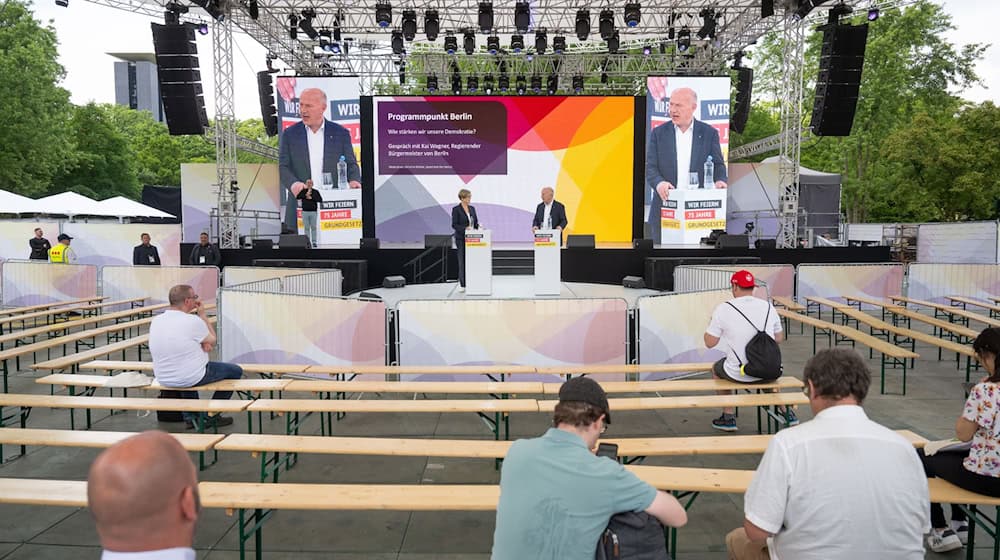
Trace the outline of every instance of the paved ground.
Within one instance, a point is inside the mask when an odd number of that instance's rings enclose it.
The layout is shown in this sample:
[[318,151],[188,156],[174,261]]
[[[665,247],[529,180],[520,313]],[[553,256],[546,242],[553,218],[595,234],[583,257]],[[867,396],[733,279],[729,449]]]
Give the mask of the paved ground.
[[[280,511],[269,520],[264,530],[266,559],[287,559],[468,560],[489,558],[494,520],[494,513],[372,513]],[[870,416],[889,427],[911,429],[932,439],[950,437],[962,404],[964,372],[956,370],[954,358],[937,361],[937,351],[923,344],[916,348],[923,356],[909,373],[907,395],[878,395],[878,360],[872,360],[873,393],[865,404]],[[300,456],[299,464],[281,477],[284,482],[397,483],[498,483],[492,461],[484,460],[327,456]],[[61,558],[98,559],[98,541],[87,511],[61,508],[0,506],[0,558],[41,560]],[[372,415],[352,414],[334,427],[339,435],[490,438],[490,432],[475,416],[454,414]],[[680,531],[679,559],[695,560],[725,558],[723,535],[742,521],[742,496],[703,494],[690,511],[690,524]],[[617,412],[610,435],[626,437],[714,434],[708,423],[718,411],[667,411],[663,412]],[[0,476],[82,479],[97,451],[59,448],[30,448],[27,456],[0,465]],[[205,510],[196,538],[199,557],[214,560],[239,558],[236,520],[217,510]],[[225,453],[219,463],[201,474],[202,480],[255,481],[259,462],[247,454]],[[645,464],[755,469],[759,456],[711,456],[694,458],[653,458]],[[155,417],[124,413],[108,416],[96,411],[96,430],[178,429],[176,425],[156,423]],[[803,365],[812,352],[812,338],[808,329],[803,337],[793,326],[793,334],[783,347],[787,374],[800,376]],[[513,437],[533,437],[548,428],[548,417],[539,414],[522,414],[512,417]],[[68,428],[68,412],[39,410],[32,412],[29,427]],[[49,388],[35,385],[36,372],[20,371],[12,379],[11,392],[45,393]],[[739,422],[742,434],[755,433],[754,415],[746,414]],[[899,371],[889,370],[887,388],[899,392],[901,377]],[[265,427],[276,434],[285,429],[282,418]],[[241,415],[229,431],[245,432],[245,417]],[[311,419],[302,433],[319,434],[319,424]],[[963,551],[945,555],[928,554],[928,558],[963,558]],[[975,558],[989,558],[986,549],[978,550]],[[991,539],[982,537],[979,546],[992,545]],[[807,409],[799,414],[806,421],[810,415]]]

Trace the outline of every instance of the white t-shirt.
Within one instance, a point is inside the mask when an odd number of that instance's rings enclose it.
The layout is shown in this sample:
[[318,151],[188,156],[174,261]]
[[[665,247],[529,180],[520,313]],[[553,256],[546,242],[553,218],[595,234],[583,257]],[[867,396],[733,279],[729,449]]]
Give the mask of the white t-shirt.
[[201,343],[210,333],[206,324],[200,317],[172,309],[168,309],[151,322],[149,334],[149,348],[153,361],[154,375],[158,382],[167,387],[191,387],[201,381],[205,374],[205,369],[208,362],[208,354],[201,348]]
[[309,153],[310,167],[310,178],[312,179],[314,188],[323,188],[323,170],[324,158],[325,136],[325,119],[318,130],[314,132],[306,125],[307,144]]
[[744,513],[747,519],[756,526],[775,535],[770,549],[772,560],[916,560],[924,558],[922,535],[931,529],[927,478],[911,443],[892,431],[868,419],[861,406],[839,405],[822,410],[813,420],[779,432],[773,437],[745,495]]
[[[759,329],[763,330],[773,338],[782,330],[781,320],[773,305],[762,299],[751,296],[743,296],[720,305],[714,310],[709,327],[705,330],[708,334],[721,339],[720,343],[726,346],[718,348],[727,350],[725,369],[728,376],[737,381],[746,382],[758,381],[758,378],[741,374],[739,364],[746,364],[745,346],[757,333]],[[747,317],[746,319],[728,303],[733,305]],[[765,327],[765,317],[768,323]]]

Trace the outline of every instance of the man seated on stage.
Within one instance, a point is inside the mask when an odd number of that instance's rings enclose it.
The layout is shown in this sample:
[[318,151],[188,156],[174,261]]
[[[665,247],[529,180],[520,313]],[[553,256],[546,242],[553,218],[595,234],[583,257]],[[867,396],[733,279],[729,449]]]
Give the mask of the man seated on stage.
[[682,505],[672,496],[649,485],[612,459],[595,455],[598,439],[610,423],[610,413],[606,393],[596,381],[585,377],[576,377],[562,385],[554,414],[553,425],[542,437],[518,441],[511,445],[503,463],[492,555],[492,560],[553,560],[594,558],[599,538],[614,514],[631,511],[645,511],[667,526],[680,527],[687,523],[687,515]]
[[194,560],[196,556],[193,546],[195,527],[200,511],[196,470],[186,451],[174,437],[160,431],[148,431],[119,442],[101,453],[91,465],[87,481],[88,505],[104,550],[102,560],[128,559],[133,560]]
[[[243,369],[235,364],[209,361],[209,355],[217,339],[214,328],[208,319],[203,304],[190,285],[175,285],[169,292],[168,298],[170,307],[151,322],[149,333],[149,348],[153,361],[154,376],[160,384],[167,388],[182,389],[193,388],[210,383],[227,379],[240,379],[243,375]],[[233,419],[219,414],[208,419],[216,426],[225,426],[233,423]],[[216,391],[212,398],[217,401],[231,398],[232,391]],[[194,413],[183,412],[184,417],[189,429],[194,427],[196,417]],[[190,392],[189,398],[197,398],[197,392]]]
[[745,524],[726,535],[729,560],[769,560],[773,551],[775,558],[801,560],[916,560],[924,558],[923,534],[931,529],[927,477],[910,441],[868,418],[861,406],[872,378],[864,360],[851,349],[829,349],[818,352],[804,365],[804,381],[814,419],[799,426],[779,431],[770,442],[744,497]]

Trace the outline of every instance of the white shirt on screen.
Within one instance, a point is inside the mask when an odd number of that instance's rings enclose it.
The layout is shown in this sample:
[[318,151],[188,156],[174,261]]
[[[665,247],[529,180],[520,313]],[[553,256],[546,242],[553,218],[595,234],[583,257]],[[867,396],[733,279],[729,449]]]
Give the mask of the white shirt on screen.
[[677,162],[677,181],[676,188],[682,190],[692,188],[697,188],[697,185],[689,185],[690,164],[693,140],[694,120],[691,123],[686,132],[682,132],[678,126],[674,125]]
[[154,318],[150,325],[148,347],[153,360],[154,376],[159,383],[166,387],[182,388],[194,386],[204,378],[208,355],[201,347],[201,343],[210,334],[207,325],[200,317],[172,309],[171,308]]
[[813,560],[846,559],[915,560],[924,558],[922,537],[930,528],[928,487],[925,473],[911,443],[892,431],[870,420],[859,405],[838,405],[822,410],[812,420],[777,433],[772,439],[745,494],[744,512],[747,520],[774,536],[768,546],[772,560]]
[[311,177],[314,184],[314,188],[322,188],[323,172],[325,129],[325,119],[323,123],[315,133],[306,125],[306,132],[308,143]]
[[551,203],[544,205],[544,211],[542,223],[542,228],[551,228]]
[[[773,306],[765,300],[752,296],[742,296],[717,306],[712,315],[710,324],[706,331],[709,335],[722,339],[720,343],[725,345],[727,356],[724,366],[727,375],[734,380],[745,382],[754,382],[760,379],[740,373],[740,364],[746,364],[745,345],[758,333],[757,329],[763,330],[774,339],[775,334],[782,331],[781,320]],[[746,317],[740,315],[741,311]]]

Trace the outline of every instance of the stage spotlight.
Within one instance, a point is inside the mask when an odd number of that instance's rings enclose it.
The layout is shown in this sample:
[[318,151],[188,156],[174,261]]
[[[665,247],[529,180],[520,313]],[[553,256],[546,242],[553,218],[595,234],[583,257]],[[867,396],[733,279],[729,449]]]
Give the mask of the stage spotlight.
[[68,7],[68,0],[55,0],[55,4],[58,6],[63,7]]
[[540,94],[542,86],[542,82],[541,77],[537,75],[532,75],[530,82],[531,91],[536,94]]
[[338,43],[342,40],[342,36],[340,22],[340,18],[339,16],[335,18],[333,25],[333,31],[332,38],[334,42]]
[[492,35],[487,38],[487,49],[489,53],[495,55],[499,52],[500,48],[500,42],[499,37],[495,35]]
[[478,77],[474,76],[469,76],[467,79],[467,89],[469,93],[477,93],[479,84]]
[[573,89],[576,94],[582,94],[584,87],[584,79],[582,75],[575,75],[572,79],[572,85]]
[[436,75],[429,75],[426,79],[426,86],[428,91],[432,93],[438,91],[438,79]]
[[553,49],[556,54],[562,54],[566,49],[566,37],[558,35],[553,38]]
[[511,36],[511,40],[510,45],[511,51],[515,53],[521,53],[524,49],[524,40],[523,35],[516,34]]
[[291,14],[288,16],[289,26],[289,37],[293,40],[297,39],[297,34],[299,19],[296,14]]
[[403,54],[404,50],[404,42],[403,33],[399,30],[393,30],[391,34],[391,45],[393,54],[399,55]]
[[524,1],[519,1],[515,3],[514,16],[514,26],[518,33],[526,33],[530,25],[530,6],[528,2]]
[[463,47],[466,54],[470,55],[475,52],[475,33],[471,30],[466,30],[464,33],[463,43]]
[[384,28],[391,26],[392,12],[391,4],[388,2],[377,2],[375,6],[375,19],[378,26]]
[[209,28],[208,24],[204,23],[198,23],[195,28],[197,32],[201,35],[207,35],[209,32]]
[[331,34],[330,30],[324,29],[320,29],[318,33],[319,35],[319,46],[321,50],[328,51],[330,42]]
[[650,46],[647,45],[642,47],[642,53],[645,57],[651,55],[652,49]]
[[407,9],[408,10],[403,10],[402,15],[401,29],[403,37],[406,41],[413,41],[415,37],[417,29],[417,18],[415,10]]
[[502,93],[506,93],[510,88],[510,81],[509,76],[505,74],[501,74],[498,79],[497,84],[498,90]]
[[171,2],[165,5],[164,22],[167,25],[180,25],[180,16],[189,11],[188,7],[183,5],[178,4],[175,2]]
[[557,74],[550,74],[547,80],[547,94],[552,95],[556,93],[558,89],[558,78]]
[[484,94],[488,95],[492,95],[494,91],[494,84],[495,80],[492,74],[488,74],[484,77],[483,84],[483,90]]
[[717,17],[716,12],[711,8],[706,7],[699,12],[699,16],[703,19],[703,24],[697,33],[697,36],[702,39],[710,38],[714,39],[716,35]]
[[461,76],[457,73],[453,73],[451,80],[452,80],[452,93],[456,95],[460,94],[462,91],[462,83]]
[[401,58],[399,61],[399,81],[400,85],[405,85],[406,81],[405,70],[405,59]]
[[867,17],[868,21],[873,21],[877,20],[880,16],[880,11],[878,7],[873,7],[869,8],[867,13]]
[[678,31],[677,38],[677,50],[682,53],[687,51],[690,47],[690,30],[686,27]]
[[612,36],[615,30],[614,17],[614,12],[609,9],[601,10],[599,17],[599,32],[602,39],[606,41]]
[[535,31],[535,49],[536,53],[540,55],[545,53],[547,49],[547,34],[546,29],[543,28]]
[[792,17],[797,20],[802,20],[816,7],[825,2],[827,0],[797,0],[798,4]]
[[624,9],[624,21],[628,27],[636,27],[640,23],[641,17],[641,6],[637,1],[632,3],[626,3]]
[[309,38],[314,40],[318,38],[318,33],[311,23],[316,16],[315,10],[311,8],[308,8],[301,11],[302,16],[299,22],[299,27]]
[[611,36],[607,40],[607,46],[609,54],[616,54],[619,52],[620,44],[620,36],[618,31],[614,31]]
[[609,81],[609,76],[606,72],[602,72],[600,79],[602,84],[607,84]]
[[524,95],[526,91],[526,79],[522,74],[516,77],[515,86],[517,95]]
[[484,33],[489,32],[493,27],[494,21],[493,6],[492,2],[480,2],[478,8],[478,21],[479,29]]
[[192,0],[192,2],[202,8],[214,19],[218,21],[223,21],[225,18],[225,12],[222,7],[220,2],[217,0]]
[[330,53],[335,54],[342,54],[342,46],[340,42],[336,40],[330,42],[327,49]]
[[589,10],[582,9],[577,11],[575,22],[575,32],[578,40],[583,41],[587,40],[590,32],[590,19]]
[[457,51],[457,39],[454,35],[449,32],[446,36],[444,40],[444,48],[448,55],[454,55]]
[[243,4],[249,16],[253,20],[258,20],[259,16],[259,6],[257,0],[245,0]]
[[438,11],[433,9],[429,9],[425,11],[425,34],[428,41],[435,41],[439,35],[440,29],[440,23]]

